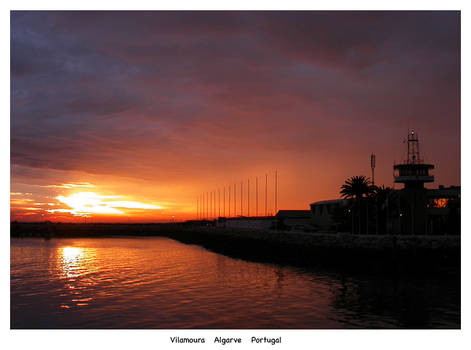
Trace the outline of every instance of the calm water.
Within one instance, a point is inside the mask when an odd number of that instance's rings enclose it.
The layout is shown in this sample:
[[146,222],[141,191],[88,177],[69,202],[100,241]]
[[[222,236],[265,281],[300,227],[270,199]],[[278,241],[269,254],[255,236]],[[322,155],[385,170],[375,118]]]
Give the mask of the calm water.
[[301,269],[237,260],[207,251],[202,248],[159,237],[155,238],[56,239],[48,241],[39,239],[11,239],[11,328],[398,328],[456,328],[460,326],[459,283],[446,280],[416,279],[393,279],[347,275],[339,273],[306,271]]

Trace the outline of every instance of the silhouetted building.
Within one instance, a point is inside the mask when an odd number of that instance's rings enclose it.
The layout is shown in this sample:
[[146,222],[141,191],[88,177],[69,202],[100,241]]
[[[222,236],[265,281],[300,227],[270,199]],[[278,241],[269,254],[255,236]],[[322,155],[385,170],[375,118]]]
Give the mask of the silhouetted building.
[[399,202],[400,209],[399,216],[399,227],[400,233],[419,234],[425,234],[427,231],[427,191],[424,187],[424,183],[433,182],[435,178],[429,174],[429,170],[433,169],[434,165],[424,163],[420,156],[418,135],[413,130],[409,132],[407,142],[407,156],[405,161],[401,164],[396,164],[393,168],[395,172],[394,179],[395,183],[404,183],[404,188],[400,191]]
[[317,231],[333,231],[337,232],[340,228],[341,220],[339,217],[338,213],[346,207],[348,201],[341,199],[334,200],[328,200],[316,202],[310,204],[312,221],[313,228]]
[[221,217],[216,222],[216,226],[227,228],[242,229],[265,230],[301,231],[312,230],[311,212],[308,210],[279,210],[276,216],[250,217],[244,217],[244,216],[229,218]]
[[439,186],[439,188],[427,190],[427,213],[428,217],[427,230],[427,234],[460,234],[461,202],[461,188],[458,186],[451,186],[449,187]]
[[247,217],[242,216],[238,217],[233,217],[229,218],[221,217],[216,221],[216,227],[233,228],[251,229],[260,230],[265,230],[274,229],[276,224],[276,220],[273,216],[253,217]]
[[419,142],[417,134],[412,129],[408,135],[407,146],[408,144],[407,158],[403,163],[394,165],[393,169],[395,170],[394,181],[397,183],[403,183],[405,189],[411,188],[415,189],[424,188],[424,183],[433,182],[435,178],[429,174],[429,170],[434,169],[434,165],[424,163],[420,157]]
[[[425,163],[420,156],[419,141],[416,133],[412,130],[408,135],[406,159],[400,164],[394,164],[394,182],[404,184],[404,189],[388,191],[385,197],[374,198],[360,202],[361,210],[357,211],[353,210],[355,202],[341,199],[321,201],[310,204],[311,209],[312,223],[314,230],[325,232],[359,232],[363,234],[413,234],[417,235],[428,234],[460,234],[461,202],[461,190],[459,186],[444,187],[440,185],[438,189],[426,189],[424,184],[434,182],[434,177],[429,171],[435,168],[433,164]],[[361,222],[361,228],[357,231],[352,229],[355,222]]]
[[428,173],[435,165],[425,163],[420,157],[419,144],[417,134],[412,130],[408,136],[408,140],[407,159],[401,164],[394,165],[395,176],[394,177],[395,183],[404,183],[404,188],[396,192],[400,195],[396,197],[396,215],[390,214],[391,229],[392,233],[409,234],[460,234],[460,187],[454,186],[446,188],[440,185],[438,189],[426,189],[423,185],[434,181],[434,176]]
[[279,210],[276,216],[276,229],[280,230],[299,231],[303,231],[312,230],[311,211],[307,210]]

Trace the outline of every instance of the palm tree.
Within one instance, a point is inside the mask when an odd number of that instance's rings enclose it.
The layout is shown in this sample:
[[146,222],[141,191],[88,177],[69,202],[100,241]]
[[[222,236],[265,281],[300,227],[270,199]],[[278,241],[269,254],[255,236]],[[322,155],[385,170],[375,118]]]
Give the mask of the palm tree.
[[377,198],[378,204],[382,205],[386,200],[390,193],[393,191],[391,187],[386,187],[383,185],[381,186],[375,186],[374,191],[374,196]]
[[[354,176],[346,180],[344,184],[341,187],[340,193],[342,198],[346,199],[350,199],[353,203],[352,208],[357,214],[358,220],[358,230],[359,232],[361,227],[360,223],[360,219],[362,214],[361,205],[362,198],[371,196],[375,191],[375,187],[371,185],[370,179],[362,175],[360,176]],[[352,233],[354,233],[353,210],[352,212]]]
[[364,196],[369,196],[373,194],[376,188],[372,186],[370,181],[370,179],[362,175],[360,176],[354,176],[346,180],[344,184],[341,187],[340,193],[342,198],[347,199],[353,199],[358,200]]
[[388,222],[389,204],[389,198],[393,192],[393,188],[382,185],[383,186],[376,186],[374,190],[375,207],[376,215],[376,231],[379,235],[380,231],[387,234],[388,229],[388,225],[387,220]]

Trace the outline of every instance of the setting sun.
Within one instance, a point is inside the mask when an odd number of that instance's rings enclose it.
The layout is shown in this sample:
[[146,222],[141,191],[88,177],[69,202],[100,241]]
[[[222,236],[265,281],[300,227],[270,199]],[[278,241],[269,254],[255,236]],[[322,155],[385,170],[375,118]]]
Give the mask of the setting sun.
[[70,208],[48,209],[47,212],[52,213],[69,213],[76,216],[87,216],[93,214],[107,214],[124,215],[127,213],[122,209],[141,209],[152,210],[163,209],[162,206],[148,204],[132,201],[113,201],[123,196],[109,196],[97,194],[93,192],[80,192],[65,196],[61,195],[56,197],[56,199]]

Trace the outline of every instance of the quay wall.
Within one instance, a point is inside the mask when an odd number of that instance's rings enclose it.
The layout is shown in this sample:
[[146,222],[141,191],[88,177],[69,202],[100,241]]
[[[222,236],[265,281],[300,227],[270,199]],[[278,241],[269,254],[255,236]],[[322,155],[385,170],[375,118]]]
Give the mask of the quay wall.
[[364,271],[379,272],[403,271],[423,273],[429,271],[460,271],[461,241],[460,236],[432,235],[434,236],[404,235],[353,235],[349,233],[329,233],[289,232],[207,226],[203,225],[175,224],[40,224],[11,223],[11,237],[42,237],[46,238],[134,236],[164,236],[189,244],[197,244],[215,252],[238,258],[263,262],[287,264],[307,267],[314,266],[326,266],[348,268],[359,268]]

